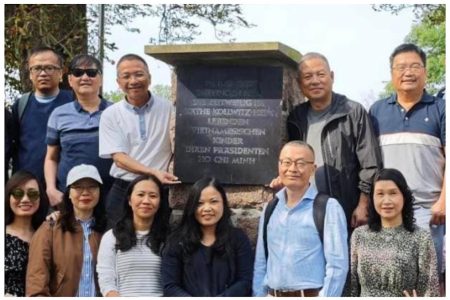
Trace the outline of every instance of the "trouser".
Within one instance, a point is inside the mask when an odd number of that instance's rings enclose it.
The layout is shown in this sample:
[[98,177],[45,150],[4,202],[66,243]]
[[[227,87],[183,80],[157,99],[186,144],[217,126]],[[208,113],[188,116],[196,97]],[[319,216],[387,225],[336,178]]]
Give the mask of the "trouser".
[[431,215],[431,209],[430,209],[415,205],[414,208],[414,216],[416,220],[416,225],[420,227],[430,231],[436,251],[438,270],[440,276],[443,268],[443,251],[444,235],[445,225],[430,225]]

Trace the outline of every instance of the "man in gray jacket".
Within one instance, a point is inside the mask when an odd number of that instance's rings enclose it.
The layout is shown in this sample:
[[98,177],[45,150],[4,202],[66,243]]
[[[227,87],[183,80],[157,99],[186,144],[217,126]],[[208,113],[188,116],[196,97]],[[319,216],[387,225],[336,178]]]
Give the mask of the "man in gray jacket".
[[[299,82],[302,93],[309,100],[295,107],[288,117],[287,126],[289,140],[303,140],[312,146],[316,154],[317,171],[312,181],[319,192],[325,193],[338,200],[345,212],[349,229],[359,226],[367,222],[367,209],[372,178],[381,165],[381,157],[371,123],[366,111],[362,105],[332,91],[334,75],[325,56],[318,53],[308,53],[303,56],[299,64]],[[271,186],[276,187],[280,185],[278,178],[271,182]]]

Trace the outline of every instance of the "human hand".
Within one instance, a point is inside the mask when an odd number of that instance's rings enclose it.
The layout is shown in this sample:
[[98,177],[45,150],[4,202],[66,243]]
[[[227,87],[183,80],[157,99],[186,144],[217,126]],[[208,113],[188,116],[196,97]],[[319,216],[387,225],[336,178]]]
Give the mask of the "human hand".
[[168,172],[162,171],[155,171],[154,174],[161,182],[163,184],[177,184],[181,183],[176,176]]
[[57,189],[55,188],[47,188],[47,193],[51,207],[53,207],[57,205],[62,202],[63,198],[63,193]]
[[114,291],[110,291],[106,293],[105,297],[120,297],[120,295],[118,291],[112,290]]
[[435,202],[431,208],[431,212],[432,216],[430,222],[430,223],[434,225],[438,225],[445,224],[445,197],[444,200],[439,199],[436,203]]
[[46,221],[55,221],[55,222],[59,219],[60,215],[60,211],[53,211],[53,212],[46,216]]
[[406,297],[418,297],[417,294],[416,290],[414,288],[412,291],[412,294],[408,294],[410,293],[406,290],[403,291],[403,293],[405,296]]
[[281,190],[279,189],[283,188],[283,182],[282,184],[281,179],[278,175],[278,177],[274,178],[269,185],[269,187],[276,191]]
[[362,193],[361,192],[358,204],[354,211],[353,210],[351,221],[351,228],[355,228],[362,225],[367,224],[368,220],[368,197],[366,194]]

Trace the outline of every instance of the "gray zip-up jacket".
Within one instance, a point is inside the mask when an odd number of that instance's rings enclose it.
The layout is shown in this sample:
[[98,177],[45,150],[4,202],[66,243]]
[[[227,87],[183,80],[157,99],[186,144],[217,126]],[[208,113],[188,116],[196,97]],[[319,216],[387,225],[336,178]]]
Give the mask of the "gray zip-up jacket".
[[[339,201],[345,212],[348,224],[350,225],[352,214],[358,203],[361,191],[369,195],[373,177],[381,165],[381,156],[377,140],[375,136],[371,122],[364,107],[360,104],[350,100],[345,96],[333,92],[329,117],[322,132],[321,139],[325,173],[328,190],[319,192],[326,193]],[[295,107],[288,117],[287,126],[289,140],[299,140],[306,141],[308,129],[307,113],[311,103],[305,102]]]

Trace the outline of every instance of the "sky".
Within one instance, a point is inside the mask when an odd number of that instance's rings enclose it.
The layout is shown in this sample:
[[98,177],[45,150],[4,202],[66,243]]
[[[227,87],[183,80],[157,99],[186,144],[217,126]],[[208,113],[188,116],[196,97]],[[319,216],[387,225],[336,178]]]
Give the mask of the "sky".
[[[244,18],[257,26],[249,29],[241,28],[234,31],[235,42],[265,42],[269,41],[280,42],[304,54],[311,51],[323,53],[329,60],[330,65],[335,74],[334,91],[347,95],[351,99],[358,101],[367,107],[376,99],[390,78],[389,67],[389,56],[395,47],[402,43],[413,25],[414,16],[411,11],[404,11],[397,15],[386,12],[375,12],[369,4],[352,5],[348,4],[242,4]],[[141,34],[127,32],[123,27],[115,26],[111,29],[110,41],[115,42],[119,49],[114,52],[107,52],[108,56],[116,61],[124,54],[135,53],[144,57],[149,65],[152,76],[152,85],[159,84],[170,85],[171,66],[144,54],[144,48],[148,43],[150,37],[156,37],[158,29],[156,20],[137,18],[132,25],[141,29]],[[115,78],[115,66],[104,61],[104,92],[118,90]],[[202,34],[192,43],[218,43],[210,26],[201,26]]]

